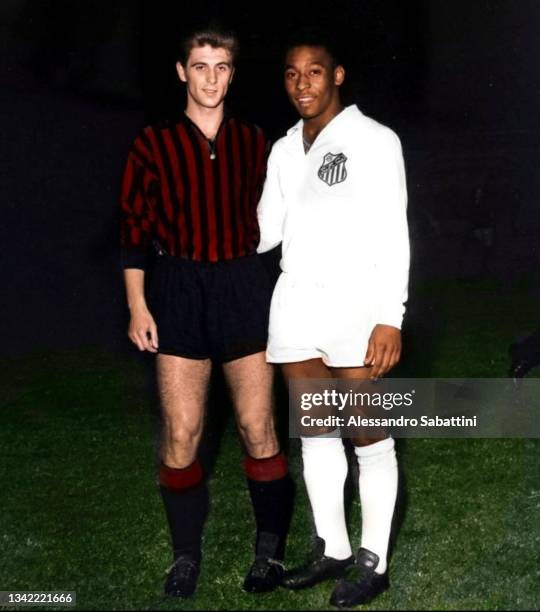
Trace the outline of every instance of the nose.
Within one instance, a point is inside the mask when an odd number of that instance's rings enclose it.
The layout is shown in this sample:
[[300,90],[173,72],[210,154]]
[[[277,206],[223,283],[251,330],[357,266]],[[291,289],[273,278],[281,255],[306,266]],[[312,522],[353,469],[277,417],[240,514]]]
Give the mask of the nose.
[[207,74],[207,79],[210,84],[215,84],[217,81],[217,71],[212,69],[210,69]]
[[297,89],[301,91],[309,87],[309,84],[310,86],[309,80],[304,74],[300,74],[298,77],[296,84]]

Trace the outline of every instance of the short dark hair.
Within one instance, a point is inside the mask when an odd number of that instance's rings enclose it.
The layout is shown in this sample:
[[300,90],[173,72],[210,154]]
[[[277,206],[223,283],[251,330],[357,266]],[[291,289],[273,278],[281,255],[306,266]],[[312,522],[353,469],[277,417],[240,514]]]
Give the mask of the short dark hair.
[[212,25],[206,28],[193,31],[182,39],[178,53],[177,59],[182,65],[186,65],[189,56],[193,48],[208,45],[214,48],[223,48],[230,52],[232,57],[233,63],[238,53],[239,47],[238,39],[234,32],[220,28],[220,26]]
[[296,29],[287,37],[284,56],[293,48],[305,46],[310,47],[321,47],[327,52],[331,59],[334,68],[339,65],[343,65],[343,51],[340,44],[337,39],[337,35],[330,37],[327,32],[315,27],[306,26],[300,29]]

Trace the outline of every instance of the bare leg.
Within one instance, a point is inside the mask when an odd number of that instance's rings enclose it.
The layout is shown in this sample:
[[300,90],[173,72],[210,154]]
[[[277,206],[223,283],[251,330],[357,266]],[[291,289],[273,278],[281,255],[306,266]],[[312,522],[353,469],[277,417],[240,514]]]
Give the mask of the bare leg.
[[[394,441],[382,427],[381,429],[368,436],[353,439],[359,467],[359,487],[362,512],[362,529],[361,546],[377,556],[376,572],[383,575],[387,568],[387,555],[389,539],[397,492],[398,474],[396,458],[394,448]],[[366,366],[361,368],[333,368],[333,373],[336,378],[362,380],[370,378],[370,368]]]
[[[288,473],[287,462],[280,450],[275,430],[273,394],[273,378],[274,368],[266,362],[264,351],[224,364],[224,373],[232,394],[238,429],[243,440],[247,453],[243,463],[255,517],[257,533],[255,547],[256,559],[283,560],[285,544],[292,511],[293,485]],[[279,582],[281,576],[279,567],[267,561],[256,560],[244,581],[244,589],[250,592],[269,590]],[[259,568],[258,563],[264,564]]]
[[292,378],[332,378],[332,371],[325,365],[321,359],[311,359],[306,361],[281,364],[283,375],[287,383]]
[[[342,440],[335,436],[335,431],[325,435],[301,438],[302,444],[303,474],[312,509],[317,534],[325,543],[324,555],[342,561],[350,558],[352,553],[347,531],[344,508],[344,486],[348,470],[348,465]],[[296,378],[332,378],[332,371],[319,359],[311,359],[306,361],[283,364],[282,369],[287,382]],[[302,571],[292,580],[302,580]]]
[[[353,368],[332,368],[332,376],[337,379],[369,380],[371,373],[371,367],[355,367]],[[369,437],[364,436],[353,438],[352,441],[355,446],[367,446],[384,439],[387,437],[387,433],[382,429],[378,431],[371,432]]]
[[211,360],[196,360],[161,354],[157,357],[157,378],[163,418],[163,424],[160,453],[163,463],[172,468],[183,468],[194,462],[203,428],[206,401],[211,370]]
[[273,392],[273,366],[266,363],[264,351],[223,364],[225,377],[231,392],[238,428],[249,455],[257,459],[271,457],[280,451],[275,431]]
[[[168,521],[175,564],[167,576],[165,591],[170,594],[192,593],[195,586],[201,554],[202,533],[208,510],[208,493],[200,463],[196,458],[197,450],[202,433],[208,385],[212,363],[208,360],[193,360],[175,356],[159,354],[157,358],[157,378],[163,418],[163,423],[160,454],[162,462],[159,473],[160,491]],[[190,578],[181,578],[188,569]],[[186,558],[190,561],[186,564],[181,560]]]

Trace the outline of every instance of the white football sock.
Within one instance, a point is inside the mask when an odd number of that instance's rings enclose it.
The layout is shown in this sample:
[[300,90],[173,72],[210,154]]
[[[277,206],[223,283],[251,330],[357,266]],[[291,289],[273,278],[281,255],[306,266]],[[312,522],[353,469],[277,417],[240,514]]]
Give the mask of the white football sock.
[[302,437],[302,452],[305,482],[313,513],[316,530],[319,537],[325,540],[325,555],[340,560],[350,557],[352,553],[346,525],[344,507],[344,487],[348,469],[348,465],[342,438],[318,436],[319,437]]
[[386,439],[367,446],[355,447],[355,453],[358,459],[359,469],[359,485],[362,519],[362,526],[361,547],[368,549],[378,555],[379,562],[375,571],[382,574],[386,571],[388,547],[391,527],[397,493],[398,477],[397,461],[394,446],[394,439],[390,437]]

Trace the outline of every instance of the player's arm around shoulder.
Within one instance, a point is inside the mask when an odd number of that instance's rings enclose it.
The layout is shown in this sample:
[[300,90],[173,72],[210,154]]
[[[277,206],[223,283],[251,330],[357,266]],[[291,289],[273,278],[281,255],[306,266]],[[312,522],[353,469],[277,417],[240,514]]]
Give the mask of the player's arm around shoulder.
[[266,177],[262,194],[258,205],[257,212],[258,220],[260,231],[260,242],[256,252],[260,253],[264,253],[276,247],[282,242],[283,234],[283,224],[285,219],[286,211],[285,200],[280,179],[280,167],[283,162],[283,157],[282,146],[283,138],[274,144],[269,155],[267,163]]

